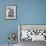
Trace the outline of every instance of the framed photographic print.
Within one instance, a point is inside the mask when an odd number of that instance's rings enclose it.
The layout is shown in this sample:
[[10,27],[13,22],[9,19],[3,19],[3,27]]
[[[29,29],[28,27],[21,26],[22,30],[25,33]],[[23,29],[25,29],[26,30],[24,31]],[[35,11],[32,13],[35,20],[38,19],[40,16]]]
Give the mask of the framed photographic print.
[[16,6],[14,5],[6,5],[6,19],[16,19]]

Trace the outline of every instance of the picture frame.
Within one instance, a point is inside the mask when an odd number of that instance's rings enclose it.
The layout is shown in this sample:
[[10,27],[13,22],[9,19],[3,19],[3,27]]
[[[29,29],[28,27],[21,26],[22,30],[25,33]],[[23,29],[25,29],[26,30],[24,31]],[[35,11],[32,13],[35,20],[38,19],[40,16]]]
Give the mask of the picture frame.
[[16,19],[16,5],[6,5],[6,17],[4,18],[11,20],[12,18],[12,20]]

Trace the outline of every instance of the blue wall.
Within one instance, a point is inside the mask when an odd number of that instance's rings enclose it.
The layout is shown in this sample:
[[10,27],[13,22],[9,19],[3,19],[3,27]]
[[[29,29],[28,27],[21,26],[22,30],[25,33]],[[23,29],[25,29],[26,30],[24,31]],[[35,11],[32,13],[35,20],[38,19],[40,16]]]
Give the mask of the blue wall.
[[[17,25],[20,24],[46,24],[46,0],[0,0],[0,44],[5,44],[6,43],[7,44],[8,43],[8,39],[7,38],[9,33],[12,32],[16,32],[17,35],[18,30],[17,29]],[[15,20],[6,20],[5,17],[5,5],[9,5],[10,4],[18,6],[17,7],[17,19]],[[17,40],[16,38],[16,42],[17,44]]]
[[20,22],[22,24],[46,24],[46,0],[26,0],[22,2],[21,3],[21,8],[20,6],[21,10],[21,14],[20,17],[21,15]]

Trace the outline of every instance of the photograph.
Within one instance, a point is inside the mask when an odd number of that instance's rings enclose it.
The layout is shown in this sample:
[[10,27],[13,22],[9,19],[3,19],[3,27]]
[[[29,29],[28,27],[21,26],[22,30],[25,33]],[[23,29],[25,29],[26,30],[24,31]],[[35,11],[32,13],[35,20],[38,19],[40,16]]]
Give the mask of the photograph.
[[16,6],[14,5],[6,5],[6,19],[16,19]]

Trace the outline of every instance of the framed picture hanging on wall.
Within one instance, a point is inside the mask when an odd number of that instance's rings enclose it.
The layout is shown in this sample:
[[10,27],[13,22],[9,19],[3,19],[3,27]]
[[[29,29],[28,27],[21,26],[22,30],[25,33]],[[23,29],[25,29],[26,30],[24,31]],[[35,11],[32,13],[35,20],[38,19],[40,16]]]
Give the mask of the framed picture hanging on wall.
[[6,5],[6,19],[16,19],[16,5]]

